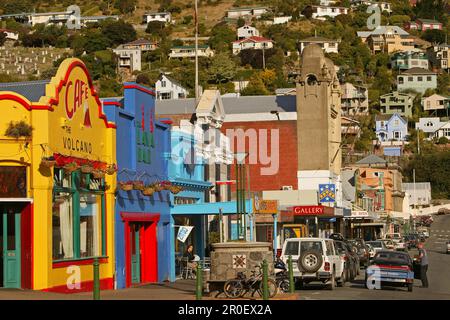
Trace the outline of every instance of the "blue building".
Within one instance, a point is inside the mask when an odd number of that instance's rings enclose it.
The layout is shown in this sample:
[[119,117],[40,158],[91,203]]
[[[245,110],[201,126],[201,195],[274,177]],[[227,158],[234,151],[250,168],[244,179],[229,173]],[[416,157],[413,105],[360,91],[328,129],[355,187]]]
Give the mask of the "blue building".
[[378,115],[375,117],[376,127],[376,134],[377,138],[380,142],[395,141],[407,141],[408,132],[407,121],[399,114],[396,113],[392,115]]
[[[233,162],[233,156],[231,152],[228,138],[219,130],[225,115],[219,91],[214,90],[205,90],[190,120],[184,119],[171,127],[171,149],[169,167],[169,179],[172,185],[182,187],[181,192],[170,195],[171,235],[170,252],[172,259],[170,274],[170,281],[175,281],[178,268],[177,263],[189,244],[194,245],[194,253],[202,259],[209,255],[209,244],[235,238],[233,234],[237,221],[237,217],[231,216],[236,214],[236,201],[231,201],[231,194],[230,185],[223,185],[219,183],[231,179],[230,167]],[[176,237],[181,226],[188,226],[193,227],[186,241],[181,241]],[[252,212],[252,202],[249,198],[246,202],[247,214]],[[252,230],[249,220],[247,225]],[[218,235],[221,229],[222,238]]]
[[[170,152],[170,126],[162,121],[155,121],[155,93],[150,89],[135,83],[124,83],[124,98],[110,98],[102,100],[104,111],[110,121],[115,122],[117,126],[116,137],[117,146],[118,180],[118,189],[116,193],[115,218],[115,259],[116,263],[115,288],[123,288],[142,283],[160,282],[168,279],[171,266],[170,245],[171,241],[170,218],[170,192],[166,187],[168,180],[168,160]],[[154,188],[142,190],[142,186]],[[132,185],[133,189],[128,191]]]

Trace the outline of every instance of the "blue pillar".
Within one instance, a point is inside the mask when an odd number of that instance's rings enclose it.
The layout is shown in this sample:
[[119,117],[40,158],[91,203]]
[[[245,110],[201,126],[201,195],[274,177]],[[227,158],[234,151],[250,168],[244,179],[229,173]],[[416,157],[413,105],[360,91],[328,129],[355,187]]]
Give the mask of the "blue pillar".
[[273,248],[275,256],[276,256],[277,248],[277,214],[274,214],[273,217],[274,224],[273,227]]

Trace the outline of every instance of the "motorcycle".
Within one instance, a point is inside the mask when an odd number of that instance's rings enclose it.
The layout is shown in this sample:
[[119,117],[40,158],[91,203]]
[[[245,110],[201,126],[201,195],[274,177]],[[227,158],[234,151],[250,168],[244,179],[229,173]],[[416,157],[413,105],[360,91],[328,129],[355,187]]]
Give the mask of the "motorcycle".
[[277,287],[284,293],[290,293],[289,277],[286,265],[285,264],[278,256],[274,266],[275,276]]

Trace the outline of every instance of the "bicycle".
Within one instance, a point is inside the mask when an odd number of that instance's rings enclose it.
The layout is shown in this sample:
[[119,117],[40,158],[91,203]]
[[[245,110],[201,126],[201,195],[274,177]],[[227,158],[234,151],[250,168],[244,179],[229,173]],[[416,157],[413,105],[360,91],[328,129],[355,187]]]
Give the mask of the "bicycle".
[[[244,295],[252,290],[252,298],[256,291],[262,298],[263,294],[263,275],[261,271],[261,267],[257,266],[256,268],[258,271],[255,270],[251,271],[252,275],[248,279],[243,272],[238,272],[236,279],[232,279],[225,282],[224,287],[224,292],[227,297],[233,299],[245,296]],[[275,296],[277,292],[277,283],[272,279],[268,279],[268,285],[269,297],[271,298]]]

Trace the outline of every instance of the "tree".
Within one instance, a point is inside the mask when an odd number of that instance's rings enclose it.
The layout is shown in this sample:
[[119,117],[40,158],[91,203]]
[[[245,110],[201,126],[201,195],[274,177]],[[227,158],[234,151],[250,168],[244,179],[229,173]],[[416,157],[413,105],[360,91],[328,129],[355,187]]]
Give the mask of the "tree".
[[246,88],[241,91],[241,94],[245,96],[263,95],[267,95],[270,93],[269,92],[266,88],[262,80],[259,76],[255,76],[250,79],[250,80]]
[[119,9],[121,13],[125,14],[134,12],[137,2],[137,0],[116,0],[114,5],[115,7],[115,8]]
[[446,73],[441,73],[443,74],[439,74],[437,80],[437,93],[445,95],[450,95],[450,74]]
[[110,45],[111,41],[105,35],[98,31],[94,31],[96,32],[90,32],[86,34],[85,39],[84,48],[87,53],[91,53],[93,52],[107,49]]
[[157,36],[161,38],[165,36],[166,32],[165,27],[165,23],[161,21],[152,21],[150,22],[149,22],[145,31],[145,32],[150,34],[154,36]]
[[6,41],[6,34],[4,32],[0,32],[0,46],[3,46]]
[[211,35],[208,43],[213,50],[220,51],[229,51],[231,44],[236,38],[236,33],[231,29],[230,29],[226,23],[219,23],[214,26],[211,31]]
[[5,1],[1,1],[0,4],[0,8],[3,9],[4,14],[10,14],[26,12],[31,12],[33,8],[32,2],[29,0],[9,0]]
[[449,142],[449,140],[444,136],[443,136],[439,138],[437,143],[441,145],[444,144],[448,144]]
[[142,73],[140,74],[138,74],[136,78],[136,83],[141,84],[147,85],[147,86],[151,85],[149,77],[146,74]]
[[137,34],[135,30],[132,25],[122,20],[111,22],[104,25],[102,29],[102,32],[105,37],[109,39],[112,46],[115,46],[136,40]]
[[227,53],[222,52],[217,54],[212,58],[212,62],[208,70],[209,76],[209,80],[216,82],[214,83],[219,83],[226,82],[230,80],[235,76],[236,70],[236,66],[234,62]]
[[422,34],[421,38],[429,42],[434,43],[445,43],[446,39],[446,33],[442,30],[434,29],[430,30],[431,29],[427,30]]
[[241,17],[239,17],[237,21],[237,27],[239,28],[244,26],[245,24],[245,20]]

